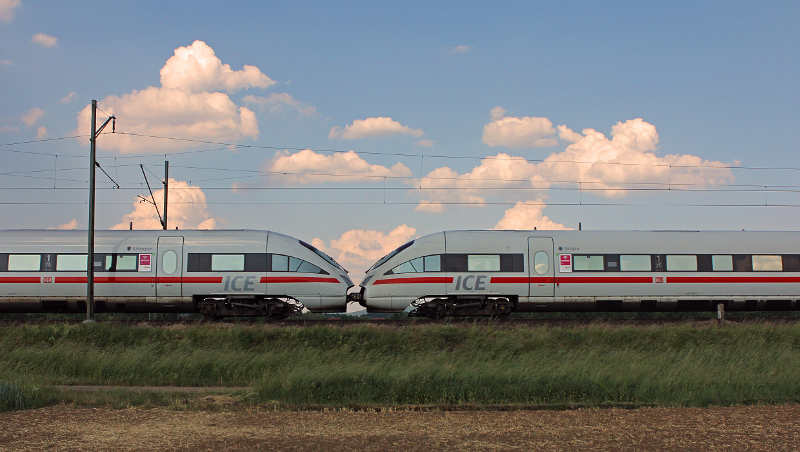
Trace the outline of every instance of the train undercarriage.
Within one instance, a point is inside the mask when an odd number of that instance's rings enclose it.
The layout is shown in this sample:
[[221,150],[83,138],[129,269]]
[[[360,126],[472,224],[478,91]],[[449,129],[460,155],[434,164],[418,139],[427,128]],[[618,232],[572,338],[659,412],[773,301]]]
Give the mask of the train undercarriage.
[[476,297],[443,297],[431,299],[419,299],[412,303],[413,310],[409,312],[408,317],[425,317],[433,319],[440,319],[448,317],[478,317],[507,318],[515,309],[517,300],[511,297],[478,296]]
[[224,317],[264,317],[271,320],[278,320],[301,313],[304,307],[302,303],[292,298],[261,297],[243,296],[205,296],[199,298],[196,304],[197,310],[207,319],[214,320]]

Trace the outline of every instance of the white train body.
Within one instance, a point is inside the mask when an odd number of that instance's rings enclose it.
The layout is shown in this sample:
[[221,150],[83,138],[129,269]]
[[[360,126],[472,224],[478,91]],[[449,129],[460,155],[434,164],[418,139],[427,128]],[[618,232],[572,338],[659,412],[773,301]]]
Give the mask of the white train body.
[[640,310],[707,309],[717,303],[725,303],[729,309],[800,309],[800,232],[588,231],[445,231],[422,237],[402,246],[379,261],[367,273],[358,299],[372,312],[398,312],[427,300],[455,303],[507,298],[515,311],[554,310]]
[[[95,243],[95,298],[98,311],[157,312],[162,311],[195,312],[204,299],[246,302],[285,299],[296,300],[312,312],[343,312],[346,308],[346,291],[352,284],[345,270],[332,259],[312,246],[286,235],[268,231],[213,231],[97,231]],[[21,231],[0,231],[0,312],[43,312],[84,310],[87,287],[86,257],[86,231]]]

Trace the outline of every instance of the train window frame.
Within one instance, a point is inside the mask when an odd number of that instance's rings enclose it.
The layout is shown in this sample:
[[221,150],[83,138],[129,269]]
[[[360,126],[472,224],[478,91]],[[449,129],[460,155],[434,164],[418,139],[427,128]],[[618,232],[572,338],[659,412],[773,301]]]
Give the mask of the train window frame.
[[[652,258],[650,254],[620,254],[619,256],[620,272],[652,272]],[[642,258],[640,263],[647,262],[647,268],[645,269],[644,267],[632,269],[625,268],[626,266],[626,258]],[[628,265],[632,264],[634,262],[629,262]]]
[[240,272],[244,271],[245,265],[245,253],[211,253],[211,272]]
[[[42,264],[42,258],[41,254],[37,253],[9,253],[7,261],[7,272],[41,272]],[[20,269],[12,268],[12,257],[20,257],[22,256],[34,256],[38,257],[38,265],[36,269],[33,269],[33,267]]]
[[[698,272],[698,257],[694,254],[667,254],[665,259],[666,269],[667,272]],[[694,258],[692,259],[684,259],[686,258]],[[692,260],[693,266],[690,264]]]
[[177,253],[173,250],[168,250],[161,255],[161,269],[165,275],[172,275],[178,272],[178,258]]
[[[606,265],[605,261],[606,261],[605,255],[599,254],[573,254],[572,256],[573,272],[600,272],[605,271]],[[596,258],[600,257],[600,269],[588,268],[577,268],[576,263],[583,258]]]
[[[138,272],[138,263],[139,259],[137,254],[127,253],[120,253],[113,256],[113,265],[109,271],[118,272]],[[132,257],[133,264],[131,267],[130,263]]]
[[[727,254],[711,254],[711,272],[733,272],[734,270],[733,255]],[[723,262],[728,265],[717,265],[724,263],[720,261],[725,261],[727,257],[727,262]]]
[[58,272],[87,272],[87,254],[57,254],[56,256],[55,271]]
[[604,272],[620,272],[620,260],[618,254],[605,254],[604,257]]
[[[271,259],[271,263],[269,269],[270,272],[289,272],[289,256],[275,253],[273,253]],[[281,266],[276,269],[276,263],[279,265],[285,262],[285,267]]]
[[490,254],[467,254],[467,272],[501,272],[501,261],[500,254]]
[[733,254],[733,262],[734,272],[752,272],[752,255],[748,254]]
[[782,254],[783,268],[783,272],[800,272],[800,255],[794,254]]
[[[782,255],[766,254],[754,254],[752,257],[752,268],[754,272],[783,272],[783,262]],[[774,267],[769,268],[770,264]],[[773,265],[777,263],[777,267]]]
[[[423,256],[424,268],[424,272],[440,272],[442,268],[442,262],[441,255],[438,254]],[[435,267],[437,268],[428,268],[433,266],[431,263],[435,261],[436,262]]]

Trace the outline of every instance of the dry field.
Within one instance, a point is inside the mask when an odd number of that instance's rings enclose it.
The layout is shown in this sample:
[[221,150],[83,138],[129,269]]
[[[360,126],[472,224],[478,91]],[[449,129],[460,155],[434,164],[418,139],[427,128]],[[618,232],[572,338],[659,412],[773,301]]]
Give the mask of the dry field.
[[0,413],[0,450],[33,450],[48,449],[71,450],[242,450],[265,449],[301,450],[418,450],[441,449],[494,450],[501,449],[657,449],[794,450],[800,442],[800,405],[698,408],[586,409],[562,411],[274,411],[245,410],[183,411],[165,409],[132,409],[78,408],[62,405],[27,411]]

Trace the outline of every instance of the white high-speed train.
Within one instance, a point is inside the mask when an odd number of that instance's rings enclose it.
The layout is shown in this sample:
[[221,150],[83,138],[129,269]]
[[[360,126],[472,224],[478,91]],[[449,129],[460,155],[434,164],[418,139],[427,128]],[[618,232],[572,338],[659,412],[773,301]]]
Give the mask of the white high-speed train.
[[505,315],[513,311],[568,310],[706,310],[721,303],[730,310],[765,309],[800,309],[800,232],[780,232],[618,231],[446,231],[424,236],[401,246],[376,262],[367,272],[359,292],[351,294],[350,299],[359,302],[371,312],[398,312],[413,307],[412,314],[436,317],[451,315]]
[[[290,236],[274,232],[241,230],[177,231],[97,231],[94,263],[96,312],[201,312],[211,317],[257,315],[281,318],[305,308],[313,312],[344,312],[346,308],[346,291],[353,285],[345,269],[324,253],[313,246]],[[0,232],[0,312],[65,312],[85,310],[87,283],[86,231],[18,230]]]

